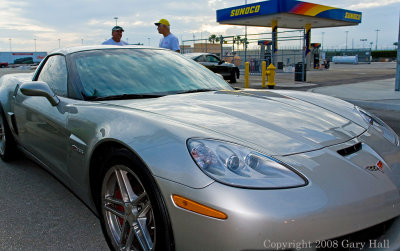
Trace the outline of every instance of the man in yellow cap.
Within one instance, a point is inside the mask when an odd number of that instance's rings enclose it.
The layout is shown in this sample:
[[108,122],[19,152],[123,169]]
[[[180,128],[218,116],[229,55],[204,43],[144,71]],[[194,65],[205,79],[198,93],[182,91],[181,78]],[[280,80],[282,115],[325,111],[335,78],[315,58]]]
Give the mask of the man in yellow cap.
[[154,24],[158,27],[157,28],[158,32],[163,35],[163,38],[160,40],[159,47],[169,49],[176,52],[180,53],[179,41],[177,37],[170,32],[170,24],[167,19],[162,19],[158,22]]

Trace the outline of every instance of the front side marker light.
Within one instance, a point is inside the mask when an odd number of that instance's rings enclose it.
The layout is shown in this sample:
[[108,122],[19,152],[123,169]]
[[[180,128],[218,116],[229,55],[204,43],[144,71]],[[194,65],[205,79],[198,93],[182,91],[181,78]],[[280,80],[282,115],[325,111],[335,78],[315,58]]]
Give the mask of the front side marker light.
[[208,216],[213,218],[222,219],[224,220],[228,218],[226,214],[222,212],[217,210],[201,204],[189,199],[183,197],[178,195],[173,195],[172,198],[175,205],[181,208],[203,215]]

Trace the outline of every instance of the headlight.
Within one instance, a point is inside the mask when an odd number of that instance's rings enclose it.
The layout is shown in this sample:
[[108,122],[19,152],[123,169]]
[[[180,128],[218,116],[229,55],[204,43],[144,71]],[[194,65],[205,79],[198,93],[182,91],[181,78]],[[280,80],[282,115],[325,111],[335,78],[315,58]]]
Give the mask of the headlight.
[[398,135],[384,122],[380,119],[374,115],[366,111],[359,107],[356,107],[360,114],[366,122],[379,132],[382,133],[385,138],[393,144],[397,146],[399,146],[400,143]]
[[271,157],[262,154],[242,146],[231,143],[221,141],[205,139],[189,139],[187,143],[190,154],[196,163],[204,173],[219,182],[233,186],[247,188],[265,188],[263,189],[289,188],[303,186],[307,184],[306,179],[290,167],[283,163]]

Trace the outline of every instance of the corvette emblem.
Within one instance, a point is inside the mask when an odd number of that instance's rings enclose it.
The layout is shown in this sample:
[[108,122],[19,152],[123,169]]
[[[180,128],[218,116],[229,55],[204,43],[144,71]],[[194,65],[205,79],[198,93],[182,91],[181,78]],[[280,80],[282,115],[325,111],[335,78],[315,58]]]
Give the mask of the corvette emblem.
[[384,172],[383,169],[383,163],[380,161],[378,161],[376,165],[372,166],[367,166],[366,169],[372,171],[381,171],[382,173]]
[[84,150],[79,148],[75,145],[72,145],[72,150],[78,153],[83,154],[84,154]]

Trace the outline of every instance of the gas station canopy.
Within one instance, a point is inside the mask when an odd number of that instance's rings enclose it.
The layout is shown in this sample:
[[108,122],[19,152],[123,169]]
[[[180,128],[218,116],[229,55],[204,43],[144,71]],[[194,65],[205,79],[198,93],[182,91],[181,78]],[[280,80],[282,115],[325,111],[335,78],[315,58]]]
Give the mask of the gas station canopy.
[[254,26],[269,27],[273,27],[273,21],[278,23],[279,28],[285,28],[300,29],[304,28],[307,24],[312,26],[312,28],[320,28],[357,25],[361,23],[362,13],[354,11],[310,3],[294,0],[271,0],[269,1],[259,2],[251,4],[217,10],[217,22],[221,24],[240,25]]

